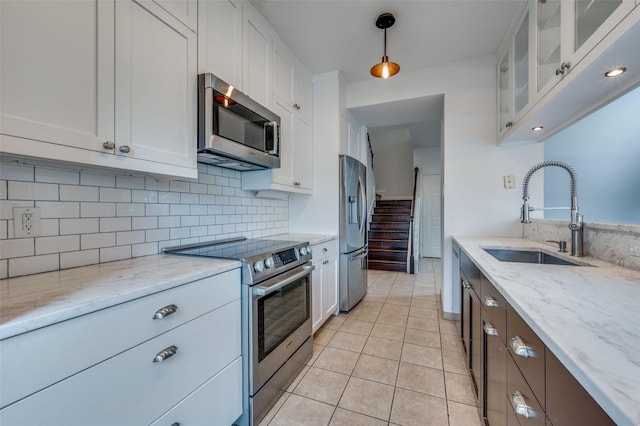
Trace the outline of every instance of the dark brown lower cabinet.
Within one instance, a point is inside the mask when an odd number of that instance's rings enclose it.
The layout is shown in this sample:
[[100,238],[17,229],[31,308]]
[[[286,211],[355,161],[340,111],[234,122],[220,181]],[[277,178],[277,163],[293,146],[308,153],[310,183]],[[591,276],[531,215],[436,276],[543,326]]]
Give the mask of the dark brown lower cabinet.
[[610,418],[553,354],[547,348],[546,353],[546,409],[547,415],[554,426],[593,425],[601,426],[616,425]]
[[507,402],[505,398],[506,392],[506,359],[509,355],[500,335],[504,330],[494,328],[496,334],[487,333],[487,327],[493,327],[493,322],[485,322],[485,354],[486,358],[485,373],[485,413],[486,419],[489,426],[505,426],[507,421],[506,417],[507,413]]
[[[508,417],[508,419],[517,419],[519,425],[524,426],[545,426],[545,413],[541,405],[536,398],[528,384],[512,357],[509,354],[506,358],[507,369],[507,394],[508,410],[517,415]],[[511,420],[509,426],[516,425]],[[544,377],[544,370],[540,372]]]

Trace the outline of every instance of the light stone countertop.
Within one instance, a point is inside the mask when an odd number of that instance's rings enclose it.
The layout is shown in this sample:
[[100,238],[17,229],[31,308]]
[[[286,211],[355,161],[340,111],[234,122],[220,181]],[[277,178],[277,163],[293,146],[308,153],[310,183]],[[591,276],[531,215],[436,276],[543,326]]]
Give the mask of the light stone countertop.
[[[563,266],[500,262],[481,248],[538,248],[553,254],[560,254],[551,246],[520,238],[454,237],[456,242],[564,365],[618,425],[640,425],[640,272],[624,268],[588,257],[579,259],[594,266]],[[569,259],[576,259],[564,254]]]
[[265,237],[263,239],[269,239],[299,241],[308,241],[310,245],[322,243],[338,238],[338,234],[311,234],[291,233],[289,234],[281,234],[273,236]]
[[158,254],[154,255],[94,265],[0,280],[0,339],[6,338],[148,295],[240,267],[240,262],[193,257]]

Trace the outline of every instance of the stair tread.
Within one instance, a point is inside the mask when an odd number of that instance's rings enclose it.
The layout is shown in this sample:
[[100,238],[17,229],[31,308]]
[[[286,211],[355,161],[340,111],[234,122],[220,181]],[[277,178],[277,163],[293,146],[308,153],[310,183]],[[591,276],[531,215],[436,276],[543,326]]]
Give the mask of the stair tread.
[[400,264],[406,264],[406,261],[402,260],[404,261],[385,260],[368,260],[369,263],[381,263]]

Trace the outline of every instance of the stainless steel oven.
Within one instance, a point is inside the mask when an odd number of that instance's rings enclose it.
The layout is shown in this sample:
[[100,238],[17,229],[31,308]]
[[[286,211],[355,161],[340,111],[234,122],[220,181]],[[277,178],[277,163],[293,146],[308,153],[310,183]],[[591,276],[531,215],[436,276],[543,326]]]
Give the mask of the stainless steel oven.
[[312,291],[312,254],[308,242],[302,242],[240,238],[212,243],[192,245],[165,249],[165,253],[195,256],[242,260],[242,340],[244,395],[243,414],[237,423],[243,426],[258,424],[312,357],[311,295]]

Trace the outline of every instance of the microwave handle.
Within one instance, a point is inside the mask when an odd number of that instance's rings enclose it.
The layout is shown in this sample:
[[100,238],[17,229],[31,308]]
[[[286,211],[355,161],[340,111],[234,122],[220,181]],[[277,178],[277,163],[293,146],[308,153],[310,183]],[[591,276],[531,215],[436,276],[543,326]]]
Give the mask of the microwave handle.
[[279,133],[278,124],[276,121],[266,122],[264,127],[265,137],[266,142],[267,138],[268,127],[272,127],[273,135],[273,146],[271,149],[267,149],[267,153],[271,155],[279,155],[279,140],[278,135]]

